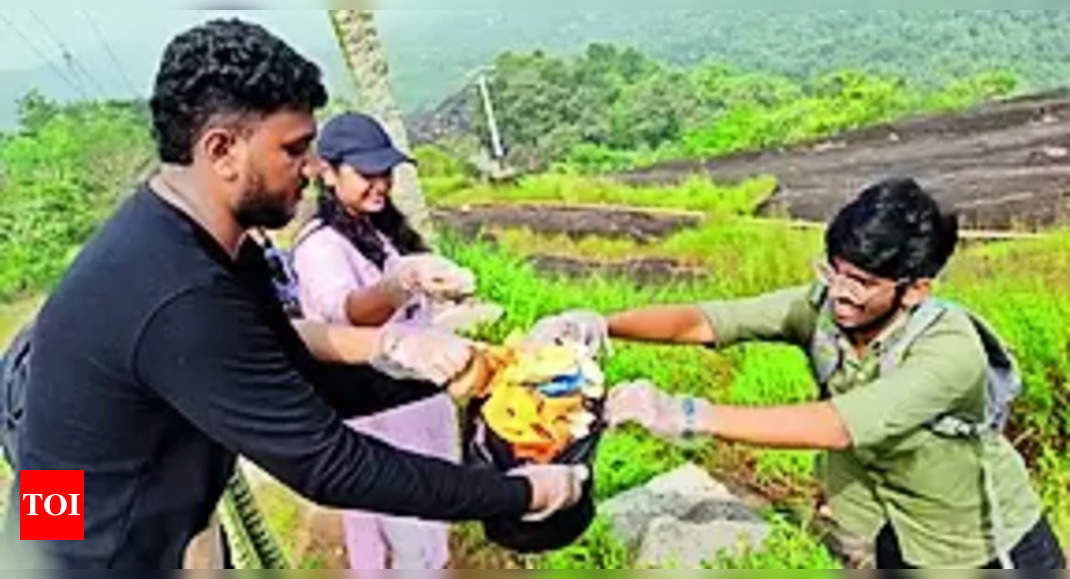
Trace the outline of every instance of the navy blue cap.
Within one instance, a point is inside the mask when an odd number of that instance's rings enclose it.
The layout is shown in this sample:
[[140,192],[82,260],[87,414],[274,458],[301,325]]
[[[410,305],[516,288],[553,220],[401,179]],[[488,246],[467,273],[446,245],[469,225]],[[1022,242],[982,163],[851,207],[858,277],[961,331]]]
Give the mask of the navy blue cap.
[[398,150],[381,124],[373,118],[365,114],[351,112],[335,116],[326,123],[320,133],[317,143],[317,152],[321,158],[333,164],[348,164],[362,174],[371,175],[385,173],[401,163],[407,162],[415,164],[415,160]]

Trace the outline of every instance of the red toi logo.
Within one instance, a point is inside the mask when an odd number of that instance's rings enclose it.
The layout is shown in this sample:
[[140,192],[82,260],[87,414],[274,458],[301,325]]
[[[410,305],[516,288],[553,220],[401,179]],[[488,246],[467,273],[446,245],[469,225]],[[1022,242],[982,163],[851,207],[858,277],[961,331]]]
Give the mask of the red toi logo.
[[84,540],[84,470],[21,470],[19,474],[19,491],[21,496],[20,513],[20,540]]

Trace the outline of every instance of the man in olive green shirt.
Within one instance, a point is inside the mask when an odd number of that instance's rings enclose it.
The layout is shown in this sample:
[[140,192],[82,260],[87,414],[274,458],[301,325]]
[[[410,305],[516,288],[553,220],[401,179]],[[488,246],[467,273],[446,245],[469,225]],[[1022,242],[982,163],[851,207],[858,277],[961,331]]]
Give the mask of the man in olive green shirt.
[[[570,312],[539,321],[531,336],[538,341],[577,336],[596,347],[608,336],[634,340],[726,346],[752,340],[789,342],[807,350],[823,394],[819,402],[778,407],[732,407],[667,394],[645,380],[616,387],[611,394],[606,411],[611,424],[635,422],[666,438],[700,434],[767,447],[824,449],[818,468],[833,516],[842,526],[874,542],[879,567],[984,567],[1065,568],[1062,552],[1044,516],[1021,457],[999,430],[1001,410],[987,393],[993,366],[984,339],[993,336],[961,308],[938,305],[930,296],[932,280],[950,258],[958,238],[955,217],[942,215],[934,200],[911,179],[891,179],[870,187],[839,212],[826,231],[826,257],[815,285],[782,290],[753,298],[679,306],[656,306],[618,313],[607,319],[592,312]],[[1003,369],[1013,374],[1013,361]]]

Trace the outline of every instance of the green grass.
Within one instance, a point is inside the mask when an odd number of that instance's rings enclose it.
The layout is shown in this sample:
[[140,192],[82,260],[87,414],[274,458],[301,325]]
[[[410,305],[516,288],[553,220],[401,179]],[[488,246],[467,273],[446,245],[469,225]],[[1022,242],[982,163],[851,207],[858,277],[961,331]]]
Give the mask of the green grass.
[[7,344],[22,325],[29,321],[42,303],[43,297],[36,296],[5,304],[0,302],[0,349],[6,349]]
[[489,203],[554,203],[620,205],[676,210],[697,211],[713,215],[751,215],[757,206],[773,192],[776,180],[771,177],[760,177],[735,185],[716,184],[704,177],[693,177],[678,185],[655,187],[635,187],[604,179],[555,174],[543,174],[522,178],[516,186],[499,186],[487,184],[473,184],[462,188],[463,181],[452,181],[449,187],[441,186],[439,180],[427,190],[428,202],[436,205],[449,206]]
[[298,534],[294,532],[299,521],[299,499],[293,491],[281,484],[270,483],[258,485],[255,490],[256,500],[263,514],[267,525],[278,540],[289,561],[293,562]]
[[812,569],[817,570],[840,569],[842,565],[814,536],[809,530],[792,523],[784,515],[777,513],[765,513],[771,527],[768,535],[761,545],[756,548],[743,546],[739,555],[720,553],[708,567],[724,569]]
[[0,135],[0,301],[16,299],[46,290],[57,279],[88,236],[111,211],[119,198],[127,192],[130,184],[152,159],[153,148],[144,103],[76,103],[60,106],[37,97],[19,103],[23,119],[18,132]]
[[[821,235],[818,231],[794,229],[781,224],[760,224],[736,217],[749,214],[768,191],[769,183],[758,180],[732,189],[697,180],[676,188],[630,188],[596,180],[549,176],[524,180],[517,188],[469,187],[438,196],[437,203],[453,205],[488,202],[545,202],[621,204],[700,211],[708,216],[698,228],[678,233],[654,245],[624,240],[550,238],[523,231],[497,231],[500,249],[443,236],[442,251],[477,272],[481,294],[507,308],[504,320],[483,330],[481,338],[499,342],[512,328],[528,328],[540,317],[578,306],[608,312],[651,303],[677,303],[751,295],[812,279],[810,261],[821,253]],[[938,286],[938,293],[963,303],[988,319],[1016,350],[1025,377],[1026,391],[1015,407],[1010,433],[1024,456],[1064,544],[1070,544],[1070,276],[1070,233],[1068,229],[1040,239],[969,247],[961,251]],[[701,348],[619,344],[604,368],[611,383],[646,376],[664,387],[734,404],[780,404],[809,400],[815,393],[803,356],[791,348],[760,343],[716,352]],[[810,470],[812,453],[756,450],[725,444],[678,446],[661,442],[633,427],[607,434],[600,448],[596,472],[597,498],[601,500],[643,483],[685,461],[694,461],[719,475],[761,488],[781,505],[808,504],[815,484]],[[574,280],[541,276],[523,259],[527,253],[551,253],[597,259],[625,259],[640,256],[667,256],[708,268],[712,275],[699,281],[638,288],[630,280],[597,278]],[[515,557],[487,545],[476,525],[459,525],[453,540],[468,561],[481,566],[555,568],[624,565],[627,559],[600,522],[576,546],[539,557]],[[716,559],[715,565],[734,568],[775,567],[829,567],[828,555],[807,529],[768,514],[774,530],[763,546],[736,557]],[[0,306],[0,339],[5,345],[12,332],[38,308],[39,298]],[[270,507],[271,524],[284,540],[297,521],[296,512],[282,504]],[[312,554],[302,565],[319,565]]]
[[731,108],[705,125],[686,131],[679,141],[667,144],[657,157],[663,160],[687,157],[710,157],[743,150],[756,150],[793,144],[825,137],[850,130],[896,120],[913,114],[950,112],[962,110],[994,97],[1011,94],[1017,82],[1014,76],[1005,71],[993,70],[988,72],[960,79],[934,91],[910,89],[901,79],[877,77],[854,71],[842,71],[825,75],[817,80],[813,92],[770,105],[763,105],[748,101]]
[[[1027,391],[1015,404],[1010,435],[1026,457],[1034,481],[1064,541],[1070,541],[1070,450],[1070,347],[1070,231],[1060,231],[1038,240],[1000,243],[963,249],[937,286],[938,294],[960,301],[990,321],[1014,349],[1021,363]],[[645,304],[691,302],[707,299],[751,295],[811,279],[810,261],[821,249],[819,232],[728,222],[677,235],[655,248],[669,255],[699,255],[715,274],[700,282],[637,289],[629,280],[595,277],[577,280],[540,277],[519,253],[445,238],[444,252],[476,271],[482,294],[506,307],[506,318],[485,331],[483,338],[499,341],[511,328],[527,328],[541,316],[577,307],[609,312]],[[611,383],[644,376],[673,391],[684,391],[735,404],[784,404],[811,399],[816,393],[802,353],[789,347],[754,343],[717,353],[699,348],[620,344],[605,367]],[[745,450],[731,445],[711,445],[703,450],[667,445],[631,428],[607,435],[600,449],[596,473],[597,496],[604,498],[640,484],[686,460],[695,460],[713,470],[761,487],[785,502],[795,504],[807,501],[815,485],[810,471],[813,452]],[[741,560],[740,565],[772,561],[811,561],[803,540],[780,540],[767,544],[765,554]],[[614,258],[628,253],[614,242],[604,242]],[[585,256],[597,258],[598,243],[585,245]]]
[[531,566],[538,569],[627,569],[633,567],[634,554],[613,535],[609,523],[601,517],[597,517],[584,534],[574,543],[560,550],[537,557],[532,562]]
[[[313,508],[293,490],[277,482],[269,482],[256,486],[254,491],[258,505],[264,515],[267,524],[278,540],[290,563],[301,569],[319,569],[328,567],[334,559],[313,541],[308,541],[310,534],[317,529],[301,529],[303,509]],[[341,547],[339,544],[330,547]]]
[[[527,328],[541,316],[575,307],[586,307],[608,312],[649,303],[690,302],[707,297],[731,295],[726,292],[735,285],[726,279],[706,285],[681,285],[658,288],[637,289],[626,279],[594,279],[579,281],[540,278],[520,257],[476,244],[463,244],[447,239],[445,250],[457,260],[476,270],[484,296],[505,306],[507,314],[502,321],[486,330],[483,338],[494,341],[500,340],[512,328]],[[611,383],[647,376],[667,388],[723,400],[732,400],[738,357],[748,355],[740,350],[714,352],[702,348],[620,344],[604,367]],[[724,463],[709,447],[695,448],[678,447],[657,440],[636,429],[626,429],[608,434],[601,445],[595,470],[597,497],[603,499],[643,483],[687,460],[713,466]],[[802,373],[792,395],[772,391],[767,402],[790,402],[799,398],[798,387],[810,384],[809,378]],[[803,477],[802,469],[796,460],[787,466],[792,472],[772,472],[769,477]],[[747,348],[745,352],[761,352],[778,347],[760,345]],[[575,560],[578,555],[573,552],[567,560]]]

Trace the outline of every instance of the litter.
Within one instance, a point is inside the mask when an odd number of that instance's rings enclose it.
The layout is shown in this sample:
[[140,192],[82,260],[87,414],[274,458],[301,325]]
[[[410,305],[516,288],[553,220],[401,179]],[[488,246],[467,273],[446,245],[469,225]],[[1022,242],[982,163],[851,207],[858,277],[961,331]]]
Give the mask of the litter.
[[583,357],[583,348],[566,345],[531,346],[515,333],[507,339],[504,346],[487,348],[480,355],[490,357],[488,385],[476,389],[486,397],[481,413],[486,425],[496,434],[511,445],[515,459],[525,459],[538,463],[549,463],[571,443],[590,435],[597,421],[595,410],[605,393],[604,376],[594,361]]
[[[526,343],[522,335],[514,333],[500,346],[481,345],[472,365],[449,388],[457,398],[470,396],[463,423],[464,461],[469,466],[507,472],[528,463],[584,465],[593,472],[597,449],[604,423],[602,416],[606,391],[603,374],[590,349],[581,344],[560,344],[541,346]],[[529,521],[508,517],[496,517],[483,522],[485,537],[501,546],[524,554],[562,548],[579,538],[590,525],[595,515],[593,475],[583,485],[583,497],[575,504],[542,521]]]

